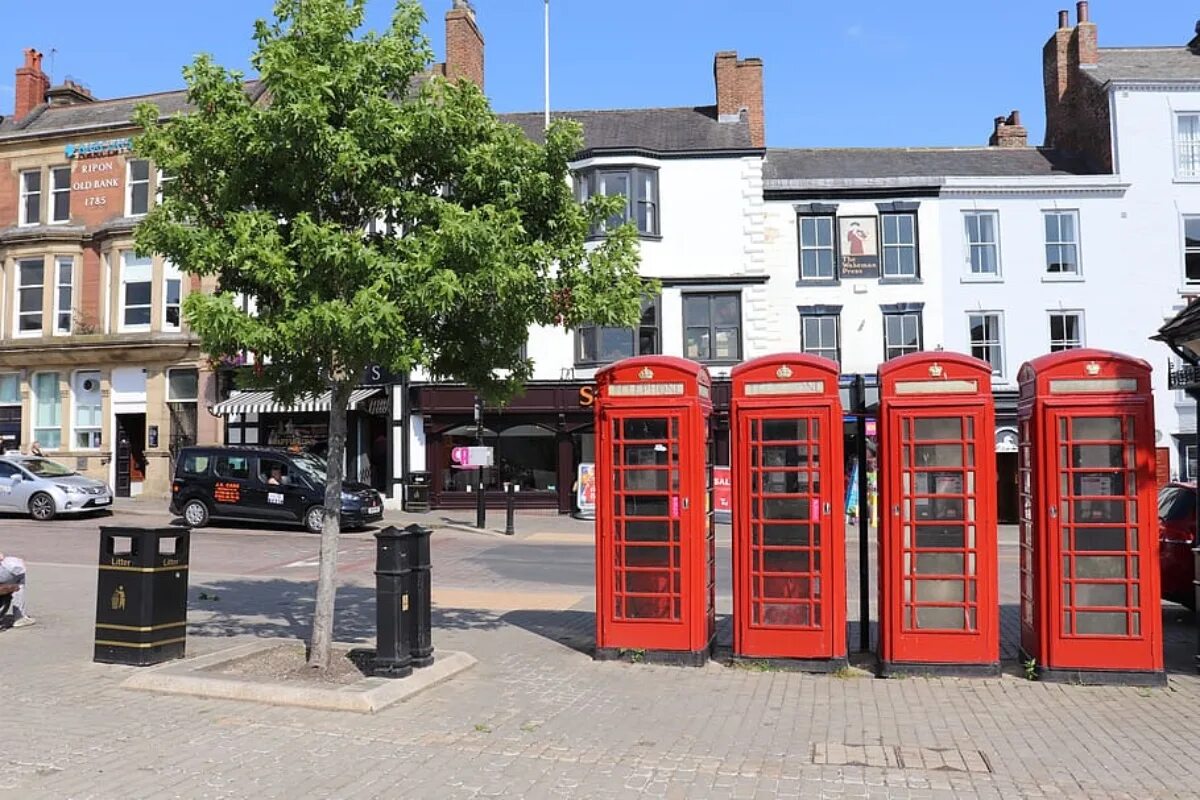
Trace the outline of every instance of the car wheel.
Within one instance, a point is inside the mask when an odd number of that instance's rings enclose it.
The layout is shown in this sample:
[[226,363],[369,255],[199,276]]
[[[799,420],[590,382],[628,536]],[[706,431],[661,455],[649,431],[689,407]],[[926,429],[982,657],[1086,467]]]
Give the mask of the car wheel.
[[196,499],[192,499],[186,503],[182,511],[182,516],[188,528],[196,528],[205,526],[209,519],[209,512],[207,506],[203,501]]
[[313,506],[306,512],[305,519],[305,528],[311,533],[322,533],[324,517],[324,506]]
[[56,516],[57,510],[54,500],[48,493],[40,492],[31,497],[29,504],[29,511],[33,519],[41,522],[50,521]]

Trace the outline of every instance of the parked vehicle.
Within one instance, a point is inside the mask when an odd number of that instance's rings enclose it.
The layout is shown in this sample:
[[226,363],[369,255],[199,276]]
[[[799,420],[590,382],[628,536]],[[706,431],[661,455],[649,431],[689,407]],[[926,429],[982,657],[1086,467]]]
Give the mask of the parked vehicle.
[[28,513],[36,521],[48,521],[60,514],[71,514],[104,510],[111,507],[113,500],[112,491],[104,482],[84,476],[59,463],[43,457],[10,454],[0,457],[0,511]]
[[[263,447],[196,447],[182,448],[177,457],[169,511],[182,517],[188,527],[202,527],[211,519],[267,521],[301,525],[313,533],[321,531],[326,477],[326,462],[316,455]],[[359,528],[382,517],[382,499],[379,493],[365,484],[344,482],[341,496],[341,524],[343,529]]]
[[1158,500],[1160,559],[1160,568],[1163,598],[1196,609],[1194,558],[1192,548],[1196,546],[1197,521],[1196,516],[1197,491],[1194,485],[1179,483],[1171,483],[1160,490]]

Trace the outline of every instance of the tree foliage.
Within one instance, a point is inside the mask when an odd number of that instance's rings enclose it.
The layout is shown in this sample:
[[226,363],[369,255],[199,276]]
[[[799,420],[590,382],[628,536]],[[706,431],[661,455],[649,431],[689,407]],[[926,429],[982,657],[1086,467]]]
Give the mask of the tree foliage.
[[[366,365],[379,364],[399,372],[421,368],[436,377],[465,382],[493,401],[508,398],[530,376],[531,364],[520,355],[530,326],[633,325],[645,287],[638,277],[636,234],[628,225],[611,231],[601,242],[587,242],[589,230],[623,204],[623,199],[598,197],[579,204],[572,191],[569,162],[582,147],[581,130],[571,122],[555,122],[540,144],[496,117],[477,86],[433,78],[429,45],[419,32],[424,15],[416,0],[398,0],[388,29],[363,33],[365,0],[277,0],[273,20],[255,24],[254,82],[202,55],[184,70],[190,110],[165,120],[149,105],[138,108],[136,153],[149,158],[168,176],[163,199],[135,230],[137,250],[162,254],[188,273],[218,277],[217,293],[191,293],[184,302],[184,318],[213,358],[252,350],[263,364],[257,380],[285,398],[332,389],[344,399]],[[341,443],[330,439],[330,483],[340,486]],[[338,494],[327,488],[326,528],[336,532]],[[238,294],[254,300],[253,314],[234,303]],[[346,418],[334,403],[330,431]]]

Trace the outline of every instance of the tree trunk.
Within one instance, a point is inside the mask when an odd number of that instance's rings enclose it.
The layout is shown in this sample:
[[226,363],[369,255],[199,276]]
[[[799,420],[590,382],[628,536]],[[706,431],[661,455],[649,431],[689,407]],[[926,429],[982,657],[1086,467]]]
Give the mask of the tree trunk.
[[308,665],[316,669],[326,670],[330,663],[332,646],[340,524],[341,496],[344,473],[347,418],[347,408],[353,387],[353,382],[343,380],[333,385],[330,408],[327,480],[325,488],[324,517],[320,541],[318,582]]

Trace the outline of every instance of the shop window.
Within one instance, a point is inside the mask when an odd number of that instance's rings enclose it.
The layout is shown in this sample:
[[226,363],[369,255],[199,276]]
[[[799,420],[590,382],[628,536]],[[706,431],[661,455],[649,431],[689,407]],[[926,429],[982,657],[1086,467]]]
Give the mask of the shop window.
[[[534,424],[519,424],[497,431],[484,429],[483,445],[494,448],[494,467],[484,469],[484,488],[489,491],[502,491],[506,484],[512,484],[517,491],[557,491],[558,456],[556,435],[553,430]],[[442,436],[442,449],[446,461],[443,472],[443,490],[455,492],[474,491],[478,475],[478,469],[452,467],[449,460],[453,447],[478,446],[475,425],[466,425],[446,431]]]
[[97,449],[101,448],[102,424],[102,407],[100,377],[100,371],[79,371],[74,374],[72,384],[73,410],[72,418],[73,430],[73,444],[76,449]]
[[33,438],[43,450],[56,450],[61,448],[62,404],[59,392],[59,373],[55,372],[35,373],[31,380],[34,412],[33,429]]
[[610,327],[590,325],[582,326],[577,330],[576,363],[581,366],[604,364],[635,355],[652,355],[660,353],[660,306],[659,297],[643,299],[640,322],[637,328]]
[[170,433],[169,450],[173,455],[181,448],[196,443],[198,436],[198,369],[172,369],[167,372],[168,384],[167,403],[170,419]]

